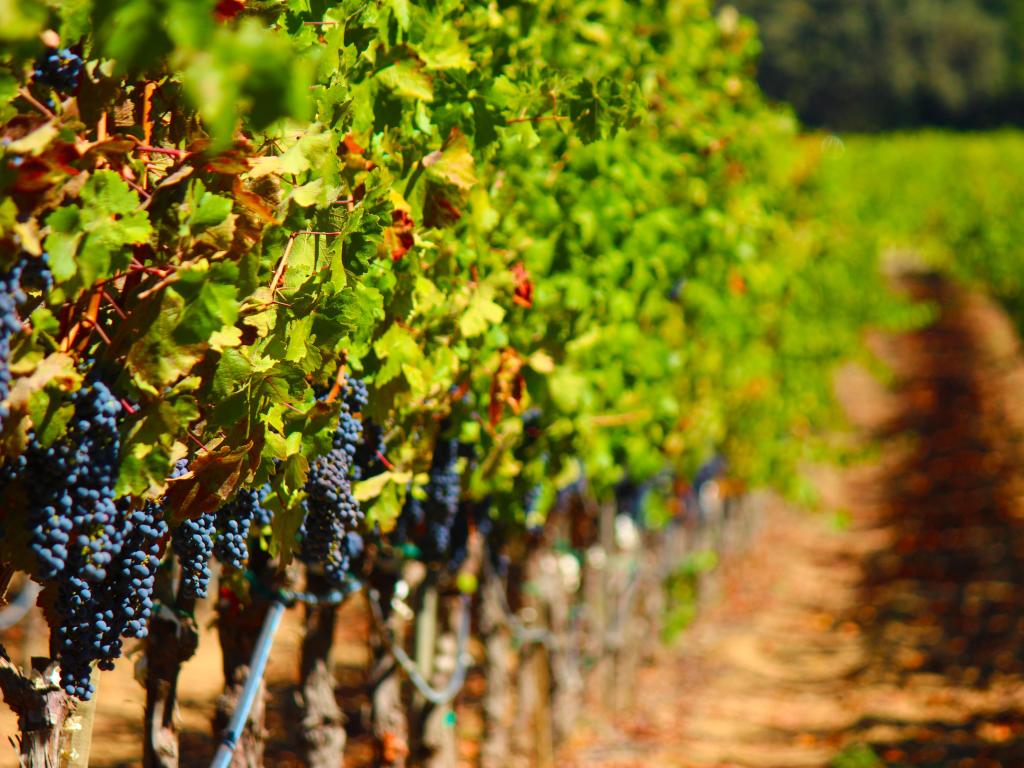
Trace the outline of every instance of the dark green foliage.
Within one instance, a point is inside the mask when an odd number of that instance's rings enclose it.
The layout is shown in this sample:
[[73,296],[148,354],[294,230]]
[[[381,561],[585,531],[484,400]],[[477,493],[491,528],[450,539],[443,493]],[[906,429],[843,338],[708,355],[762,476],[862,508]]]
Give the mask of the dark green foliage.
[[790,102],[807,124],[845,130],[868,130],[931,124],[976,127],[1021,120],[1024,109],[1024,6],[1014,0],[738,0],[735,5],[758,20],[764,48],[759,79],[768,96]]

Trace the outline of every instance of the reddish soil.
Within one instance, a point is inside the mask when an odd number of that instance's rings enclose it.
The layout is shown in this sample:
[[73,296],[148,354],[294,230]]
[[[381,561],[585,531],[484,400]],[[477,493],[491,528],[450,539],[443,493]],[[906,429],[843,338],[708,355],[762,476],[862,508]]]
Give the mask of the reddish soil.
[[985,300],[927,275],[904,280],[915,295],[938,303],[940,318],[931,328],[899,337],[875,339],[875,348],[896,376],[888,392],[863,370],[847,369],[839,378],[839,395],[862,439],[877,438],[878,458],[842,472],[820,473],[827,514],[815,515],[779,507],[770,513],[764,533],[752,552],[726,572],[722,597],[654,668],[644,670],[634,708],[615,717],[595,720],[583,727],[559,764],[592,768],[671,766],[699,768],[929,766],[948,768],[1024,766],[1024,457],[1024,371],[1016,337],[1003,315]]

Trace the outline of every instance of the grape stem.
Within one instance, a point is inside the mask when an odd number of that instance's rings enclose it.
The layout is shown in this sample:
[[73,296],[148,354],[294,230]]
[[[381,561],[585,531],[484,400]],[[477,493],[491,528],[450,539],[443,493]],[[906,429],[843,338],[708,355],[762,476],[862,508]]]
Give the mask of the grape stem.
[[344,385],[346,379],[347,359],[347,354],[342,352],[342,358],[338,370],[335,381],[325,399],[326,403],[333,403],[340,393]]

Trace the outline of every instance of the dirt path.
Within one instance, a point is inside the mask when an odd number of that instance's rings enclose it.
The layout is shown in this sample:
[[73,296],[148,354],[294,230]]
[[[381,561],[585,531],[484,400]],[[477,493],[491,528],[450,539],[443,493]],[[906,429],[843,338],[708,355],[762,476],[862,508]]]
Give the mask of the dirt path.
[[[882,439],[879,459],[826,479],[823,489],[832,514],[813,516],[781,508],[771,511],[763,538],[748,556],[728,569],[721,600],[705,612],[676,649],[643,674],[635,708],[614,718],[615,729],[600,721],[583,728],[561,762],[567,766],[727,766],[868,768],[881,765],[950,767],[1024,766],[1024,449],[1024,370],[1015,337],[1004,317],[985,300],[924,276],[906,279],[909,290],[940,305],[940,318],[930,329],[877,342],[878,353],[892,366],[897,379],[888,393],[863,372],[848,370],[840,379],[840,396],[861,435]],[[845,531],[835,526],[836,512],[850,521]]]

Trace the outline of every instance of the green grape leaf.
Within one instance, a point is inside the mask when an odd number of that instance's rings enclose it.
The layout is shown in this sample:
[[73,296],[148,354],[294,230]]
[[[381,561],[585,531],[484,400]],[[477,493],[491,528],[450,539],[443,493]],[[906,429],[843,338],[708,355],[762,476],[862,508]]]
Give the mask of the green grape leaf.
[[461,334],[468,338],[474,337],[486,332],[490,325],[499,323],[505,318],[505,310],[493,300],[494,290],[492,286],[482,285],[472,295],[468,305],[459,319],[459,326]]
[[432,102],[434,97],[433,86],[430,76],[417,67],[416,62],[409,60],[404,60],[380,70],[374,78],[399,97],[428,102]]
[[375,378],[378,385],[387,383],[399,375],[403,371],[403,366],[421,364],[423,357],[422,352],[415,340],[407,331],[397,324],[393,324],[384,335],[374,343],[373,348],[378,357],[383,361],[380,369]]
[[474,159],[470,151],[468,140],[465,135],[460,134],[440,151],[436,151],[426,156],[422,162],[428,178],[439,183],[454,186],[464,190],[469,189],[477,183]]

